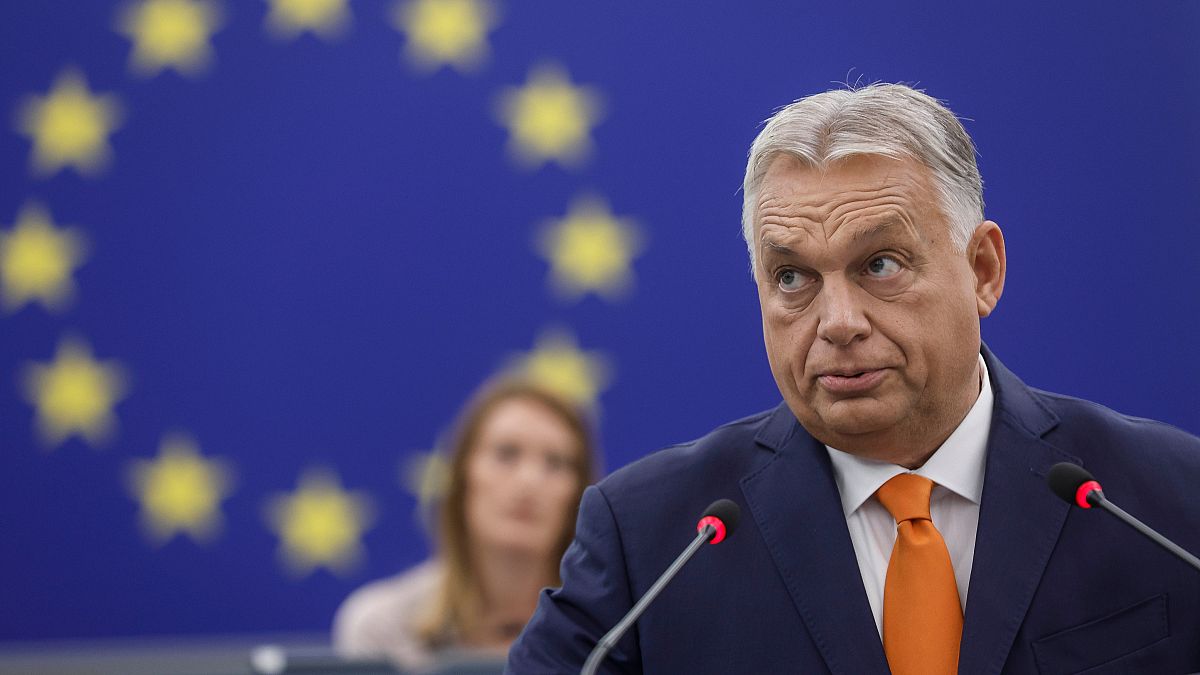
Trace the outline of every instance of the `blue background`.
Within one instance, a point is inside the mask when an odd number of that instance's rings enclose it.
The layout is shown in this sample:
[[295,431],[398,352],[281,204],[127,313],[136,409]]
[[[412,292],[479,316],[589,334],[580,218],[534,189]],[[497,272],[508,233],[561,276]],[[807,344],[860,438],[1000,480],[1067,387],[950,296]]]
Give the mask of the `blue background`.
[[[869,3],[512,1],[488,38],[492,58],[476,73],[417,73],[398,57],[405,41],[387,19],[392,3],[352,1],[353,26],[340,40],[274,40],[263,31],[264,2],[224,2],[225,24],[212,40],[216,60],[202,77],[134,77],[127,69],[130,41],[113,30],[117,3],[40,0],[0,4],[0,115],[13,115],[26,94],[44,94],[64,65],[78,65],[92,90],[117,94],[127,114],[112,138],[114,164],[97,178],[66,171],[39,178],[29,170],[30,143],[11,124],[0,129],[0,226],[9,228],[28,199],[45,202],[57,223],[77,224],[92,244],[70,310],[56,315],[32,304],[0,321],[0,640],[325,630],[339,601],[356,586],[422,560],[429,550],[397,471],[406,453],[431,447],[469,391],[553,325],[570,330],[583,349],[607,353],[614,378],[599,398],[607,470],[779,401],[764,355],[756,299],[739,230],[740,187],[746,152],[762,120],[781,104],[849,80],[915,82],[962,116],[979,149],[988,216],[1004,228],[1009,252],[1008,282],[998,312],[984,323],[985,341],[1026,382],[1200,432],[1197,257],[1200,249],[1200,2],[928,3],[906,7]],[[370,492],[378,509],[364,565],[345,577],[322,569],[296,580],[283,571],[262,512],[269,496],[293,490],[300,471],[316,464],[335,469],[346,488]],[[221,505],[226,528],[211,544],[178,536],[159,548],[144,539],[124,476],[129,461],[154,457],[164,431],[189,431],[207,455],[228,459],[238,474],[236,489]],[[17,382],[26,362],[49,360],[61,336],[84,336],[100,359],[118,359],[131,373],[129,396],[117,404],[118,434],[103,450],[75,438],[46,453]],[[627,299],[562,301],[547,284],[548,266],[533,244],[537,229],[585,192],[602,196],[617,215],[635,220],[647,240]],[[508,131],[494,119],[494,99],[548,60],[603,96],[605,117],[593,130],[594,152],[580,168],[522,168],[504,152]]]

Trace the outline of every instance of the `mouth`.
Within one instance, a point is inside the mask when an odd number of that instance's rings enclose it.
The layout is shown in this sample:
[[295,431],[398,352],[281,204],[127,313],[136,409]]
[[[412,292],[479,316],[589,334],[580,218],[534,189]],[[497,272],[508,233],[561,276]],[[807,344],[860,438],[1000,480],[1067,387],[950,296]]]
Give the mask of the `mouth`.
[[532,508],[516,508],[509,510],[505,513],[506,517],[514,521],[525,523],[532,523],[538,521],[538,515]]
[[840,369],[827,372],[818,376],[817,380],[821,387],[832,393],[839,394],[859,394],[869,391],[878,385],[888,373],[886,367],[876,369],[859,370],[851,369]]

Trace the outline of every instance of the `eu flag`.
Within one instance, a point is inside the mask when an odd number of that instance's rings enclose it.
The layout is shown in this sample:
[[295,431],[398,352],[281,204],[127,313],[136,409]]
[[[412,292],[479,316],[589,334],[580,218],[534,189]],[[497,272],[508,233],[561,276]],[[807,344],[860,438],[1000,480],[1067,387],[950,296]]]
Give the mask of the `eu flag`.
[[1190,256],[1200,249],[1200,4],[1193,2],[905,6],[851,3],[424,0],[35,0],[0,6],[0,454],[0,641],[327,630],[336,605],[354,587],[421,561],[430,552],[418,514],[438,488],[437,441],[466,395],[497,370],[521,369],[597,412],[608,469],[779,402],[764,355],[756,295],[740,233],[741,179],[748,145],[772,109],[817,90],[877,80],[914,82],[963,116],[980,149],[989,215],[1006,229],[1011,267],[1004,303],[983,326],[989,346],[1032,383],[1199,431],[1198,292]]

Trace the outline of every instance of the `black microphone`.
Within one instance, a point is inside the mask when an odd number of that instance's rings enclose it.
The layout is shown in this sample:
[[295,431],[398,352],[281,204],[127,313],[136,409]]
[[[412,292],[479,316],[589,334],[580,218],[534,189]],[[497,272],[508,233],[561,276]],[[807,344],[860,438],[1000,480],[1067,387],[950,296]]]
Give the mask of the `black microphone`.
[[697,536],[660,576],[645,594],[613,628],[602,637],[590,654],[581,671],[581,675],[593,675],[607,654],[679,571],[705,543],[718,544],[733,532],[739,521],[740,509],[736,503],[728,499],[720,499],[708,506],[697,524]]
[[1159,545],[1177,556],[1196,569],[1200,571],[1200,559],[1191,554],[1108,500],[1105,496],[1100,485],[1088,471],[1077,465],[1065,462],[1056,464],[1050,469],[1047,478],[1050,489],[1066,502],[1088,510],[1094,506],[1109,512]]

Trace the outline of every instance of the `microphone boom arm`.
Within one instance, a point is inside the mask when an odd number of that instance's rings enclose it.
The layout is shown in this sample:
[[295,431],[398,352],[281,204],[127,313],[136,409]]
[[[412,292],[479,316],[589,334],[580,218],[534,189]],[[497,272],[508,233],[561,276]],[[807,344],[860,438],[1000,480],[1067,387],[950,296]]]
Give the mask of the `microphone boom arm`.
[[1088,503],[1103,509],[1140,532],[1157,544],[1186,562],[1200,572],[1200,559],[1183,549],[1113,503],[1106,498],[1101,490],[1092,490],[1086,496]]
[[581,675],[594,675],[601,663],[612,648],[685,564],[689,561],[700,548],[718,533],[713,525],[705,525],[685,550],[678,556],[621,621],[602,637],[590,654],[581,671]]

